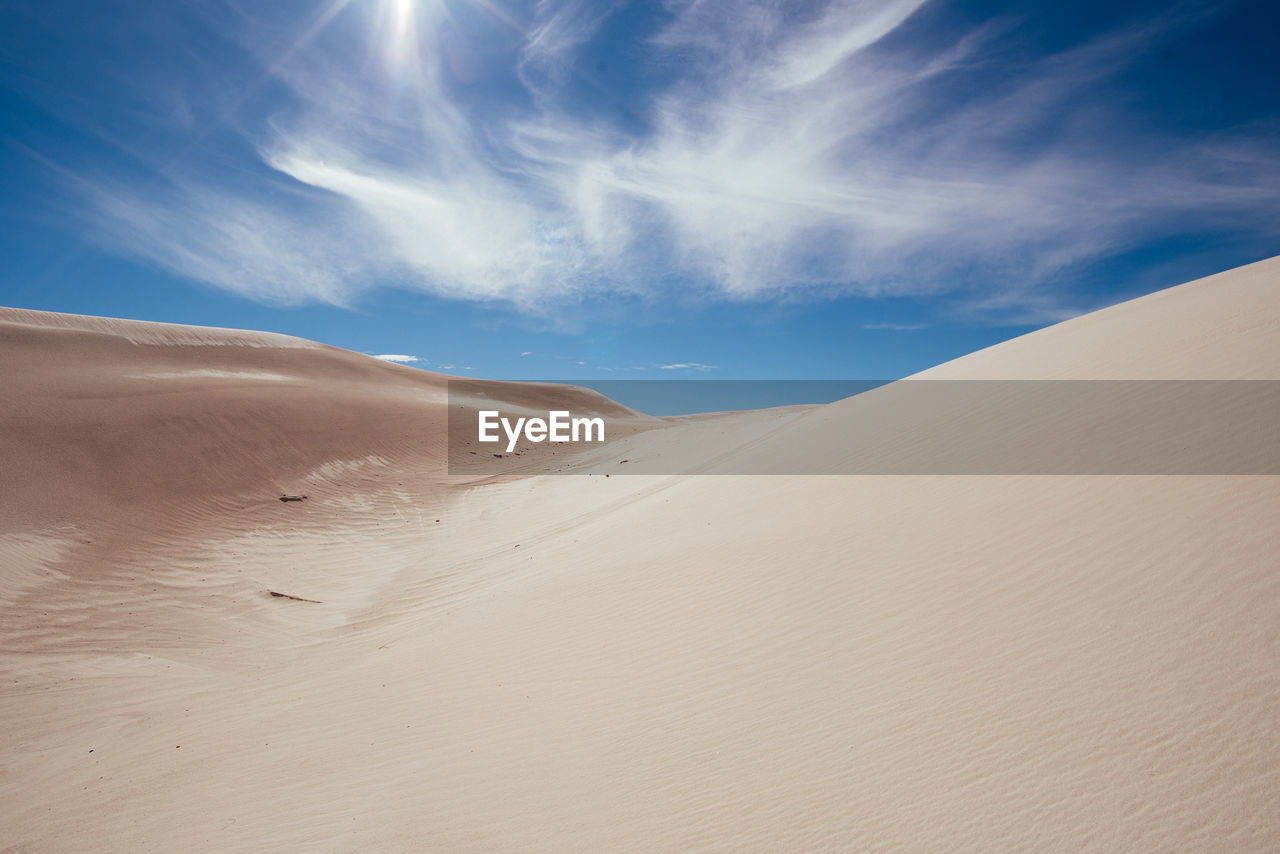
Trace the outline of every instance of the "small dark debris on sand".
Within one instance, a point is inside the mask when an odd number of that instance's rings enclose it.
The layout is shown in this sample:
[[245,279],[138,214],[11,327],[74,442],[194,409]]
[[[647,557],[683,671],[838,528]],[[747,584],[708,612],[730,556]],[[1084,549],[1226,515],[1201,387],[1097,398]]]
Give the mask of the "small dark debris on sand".
[[292,595],[271,590],[267,591],[272,597],[283,598],[298,601],[319,604],[323,603],[319,600],[314,600]]
[[290,502],[307,500],[307,495],[296,495],[282,494],[279,500],[282,502]]

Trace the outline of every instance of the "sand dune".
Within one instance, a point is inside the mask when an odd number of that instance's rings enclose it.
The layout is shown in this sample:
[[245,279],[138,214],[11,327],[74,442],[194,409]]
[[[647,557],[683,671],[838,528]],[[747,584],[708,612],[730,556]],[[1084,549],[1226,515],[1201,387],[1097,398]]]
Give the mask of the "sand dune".
[[[1269,476],[449,476],[445,464],[445,377],[282,336],[0,310],[0,733],[0,851],[1273,851],[1280,847],[1280,563],[1280,479]],[[1075,319],[933,369],[937,379],[1280,379],[1280,261],[1273,259]],[[696,419],[648,420],[583,391],[495,382],[491,398],[514,406],[604,409],[631,425],[625,447],[654,458],[740,447],[784,471],[872,413],[869,395],[822,407]]]

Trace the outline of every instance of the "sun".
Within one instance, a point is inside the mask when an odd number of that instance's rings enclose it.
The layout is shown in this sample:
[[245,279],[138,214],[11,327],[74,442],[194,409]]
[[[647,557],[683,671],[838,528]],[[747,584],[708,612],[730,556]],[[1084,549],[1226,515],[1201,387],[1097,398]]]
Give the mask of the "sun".
[[392,17],[393,31],[397,37],[405,37],[412,29],[415,0],[390,0]]

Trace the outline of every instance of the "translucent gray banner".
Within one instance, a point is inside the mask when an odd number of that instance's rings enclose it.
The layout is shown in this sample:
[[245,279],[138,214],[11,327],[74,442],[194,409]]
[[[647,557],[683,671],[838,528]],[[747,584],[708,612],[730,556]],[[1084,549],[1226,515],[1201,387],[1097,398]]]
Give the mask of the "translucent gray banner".
[[[780,381],[610,381],[586,387],[557,383],[507,383],[461,380],[449,382],[449,474],[463,475],[587,474],[592,475],[659,474],[945,474],[1280,475],[1280,381],[1227,380],[1085,381],[926,380]],[[693,408],[751,410],[668,416],[654,413],[688,412]]]

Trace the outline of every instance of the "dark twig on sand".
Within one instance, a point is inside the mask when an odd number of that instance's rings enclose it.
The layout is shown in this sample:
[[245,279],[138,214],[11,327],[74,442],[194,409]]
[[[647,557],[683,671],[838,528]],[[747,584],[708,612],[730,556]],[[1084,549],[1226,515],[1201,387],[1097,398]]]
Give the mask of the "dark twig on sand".
[[268,592],[272,597],[283,598],[298,601],[311,603],[322,604],[321,600],[314,600],[270,590]]

